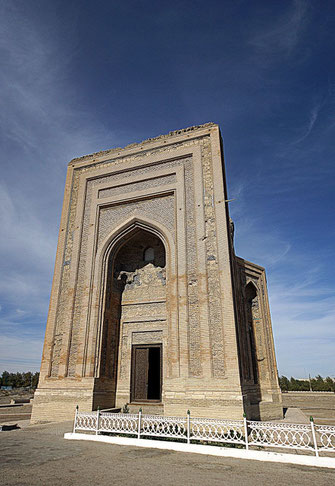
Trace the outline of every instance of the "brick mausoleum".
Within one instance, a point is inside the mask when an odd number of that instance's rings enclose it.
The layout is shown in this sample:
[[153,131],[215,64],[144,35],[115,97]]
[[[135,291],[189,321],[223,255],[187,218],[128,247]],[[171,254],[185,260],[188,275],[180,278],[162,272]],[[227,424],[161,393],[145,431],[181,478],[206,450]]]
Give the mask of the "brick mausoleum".
[[229,217],[221,135],[217,124],[210,123],[173,132],[136,144],[97,153],[72,160],[68,168],[52,291],[38,388],[35,394],[32,416],[32,422],[72,419],[77,403],[82,411],[128,406],[132,410],[168,415],[183,416],[189,408],[193,416],[241,419],[244,411],[251,419],[277,419],[282,417],[281,396],[278,381],[265,274],[264,268],[235,256],[233,245],[233,225]]

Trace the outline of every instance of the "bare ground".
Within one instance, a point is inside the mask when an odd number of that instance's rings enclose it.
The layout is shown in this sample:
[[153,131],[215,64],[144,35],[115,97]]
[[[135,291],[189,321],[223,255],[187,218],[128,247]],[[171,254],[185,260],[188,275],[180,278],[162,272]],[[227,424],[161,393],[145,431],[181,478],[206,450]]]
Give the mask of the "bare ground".
[[6,405],[10,405],[11,399],[29,399],[33,397],[33,390],[16,389],[11,391],[4,390],[0,390],[0,425],[13,423],[17,421],[28,420],[30,419],[32,407],[32,404],[29,403],[21,404],[15,407],[11,406],[6,407]]
[[27,485],[83,486],[102,485],[147,486],[153,484],[159,486],[245,485],[252,486],[280,484],[282,486],[318,484],[318,486],[328,486],[335,483],[335,470],[292,465],[279,464],[237,459],[208,456],[153,449],[148,449],[99,443],[63,440],[63,433],[72,429],[71,423],[28,426],[26,421],[25,427],[19,430],[0,433],[0,481],[3,486],[8,485],[22,486]]

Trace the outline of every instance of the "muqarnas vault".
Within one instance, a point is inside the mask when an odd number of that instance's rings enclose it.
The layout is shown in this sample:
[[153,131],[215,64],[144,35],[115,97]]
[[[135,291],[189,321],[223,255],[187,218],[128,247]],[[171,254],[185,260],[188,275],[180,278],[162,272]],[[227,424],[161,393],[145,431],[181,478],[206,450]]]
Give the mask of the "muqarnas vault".
[[141,408],[146,413],[182,416],[189,408],[193,416],[240,419],[244,412],[250,419],[273,419],[282,417],[281,397],[278,381],[264,268],[234,256],[232,225],[229,217],[221,135],[218,125],[210,123],[177,131],[119,149],[108,150],[72,160],[68,168],[49,312],[38,388],[35,394],[32,417],[33,422],[72,419],[76,404],[83,410],[108,409],[128,405],[132,412]]

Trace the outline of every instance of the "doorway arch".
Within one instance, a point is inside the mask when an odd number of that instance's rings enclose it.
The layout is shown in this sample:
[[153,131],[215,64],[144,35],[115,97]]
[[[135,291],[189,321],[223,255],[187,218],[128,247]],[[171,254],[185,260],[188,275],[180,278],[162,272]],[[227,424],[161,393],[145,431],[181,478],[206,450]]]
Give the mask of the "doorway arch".
[[100,341],[100,349],[98,366],[100,379],[108,384],[111,406],[119,406],[132,401],[161,401],[162,391],[163,335],[166,334],[167,318],[166,302],[167,298],[167,257],[166,246],[157,232],[138,224],[134,224],[110,247],[105,259],[105,276],[102,323]]

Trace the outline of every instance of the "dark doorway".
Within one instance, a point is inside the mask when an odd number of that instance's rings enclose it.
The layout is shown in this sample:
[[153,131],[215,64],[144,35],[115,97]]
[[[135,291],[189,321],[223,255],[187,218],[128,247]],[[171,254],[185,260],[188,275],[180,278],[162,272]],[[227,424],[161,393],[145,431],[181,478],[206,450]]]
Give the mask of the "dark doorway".
[[131,388],[131,401],[161,401],[161,382],[162,370],[161,349],[161,345],[134,345],[132,351],[132,365]]
[[246,301],[248,330],[249,336],[251,355],[251,366],[253,374],[253,379],[255,384],[258,384],[258,365],[256,343],[256,332],[255,325],[257,321],[256,313],[256,309],[258,309],[257,291],[255,287],[252,282],[248,282],[250,283],[246,286]]

